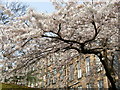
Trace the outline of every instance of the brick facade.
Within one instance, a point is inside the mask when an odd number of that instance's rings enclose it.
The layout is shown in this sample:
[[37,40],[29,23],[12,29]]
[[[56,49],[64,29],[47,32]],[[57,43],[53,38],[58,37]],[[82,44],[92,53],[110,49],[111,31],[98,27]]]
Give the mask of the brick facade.
[[43,81],[40,86],[44,88],[62,88],[66,87],[73,88],[96,88],[101,87],[108,88],[108,81],[106,75],[105,77],[105,72],[102,66],[102,65],[97,57],[98,56],[92,55],[83,55],[79,56],[76,56],[69,61],[68,63],[57,68],[54,67],[54,64],[48,65],[45,69],[44,67],[44,71],[46,71],[46,73],[42,75]]

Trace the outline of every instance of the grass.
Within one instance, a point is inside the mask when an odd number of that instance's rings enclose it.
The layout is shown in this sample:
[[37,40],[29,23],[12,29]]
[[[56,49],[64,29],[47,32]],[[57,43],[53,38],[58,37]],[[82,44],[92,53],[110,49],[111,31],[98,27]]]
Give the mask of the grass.
[[27,90],[25,89],[29,90],[32,89],[32,88],[24,86],[22,86],[14,84],[10,84],[0,83],[0,90]]

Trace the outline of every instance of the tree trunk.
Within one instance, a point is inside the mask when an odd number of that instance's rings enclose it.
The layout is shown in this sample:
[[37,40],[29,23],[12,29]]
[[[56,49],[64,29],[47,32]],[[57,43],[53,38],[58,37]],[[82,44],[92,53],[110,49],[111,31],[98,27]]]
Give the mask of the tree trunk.
[[107,60],[102,60],[103,57],[106,58],[106,57],[107,53],[103,53],[106,54],[106,55],[103,56],[102,53],[98,51],[89,50],[85,50],[83,45],[82,52],[84,54],[94,54],[98,56],[105,70],[106,74],[107,77],[111,84],[111,86],[112,90],[117,90],[114,79],[112,76],[111,70],[109,68],[109,64],[108,66]]
[[109,69],[106,61],[101,59],[103,58],[103,57],[101,53],[99,53],[101,54],[97,56],[99,57],[101,62],[104,67],[106,74],[106,75],[109,80],[110,81],[112,90],[117,90],[114,79],[111,74],[111,73],[110,69]]

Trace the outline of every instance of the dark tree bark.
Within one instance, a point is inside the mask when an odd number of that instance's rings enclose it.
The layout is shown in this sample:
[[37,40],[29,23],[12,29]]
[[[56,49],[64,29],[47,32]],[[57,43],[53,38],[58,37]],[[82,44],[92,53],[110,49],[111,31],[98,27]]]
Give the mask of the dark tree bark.
[[107,77],[111,84],[111,86],[112,90],[117,90],[114,79],[111,74],[111,72],[109,68],[108,69],[108,65],[106,61],[107,60],[102,60],[103,56],[100,52],[98,56],[101,62],[104,67],[106,74]]

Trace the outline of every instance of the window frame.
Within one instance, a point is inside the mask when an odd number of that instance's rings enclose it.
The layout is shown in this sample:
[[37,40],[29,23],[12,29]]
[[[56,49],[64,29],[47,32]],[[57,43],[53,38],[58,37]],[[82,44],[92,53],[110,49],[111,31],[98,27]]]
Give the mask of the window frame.
[[74,66],[75,65],[71,64],[69,66],[69,79],[70,81],[74,79]]
[[104,88],[104,84],[103,80],[98,80],[98,90],[102,90],[100,89]]
[[92,90],[92,84],[91,83],[87,83],[86,88],[87,86],[87,90]]
[[79,80],[82,76],[82,74],[81,63],[79,60],[77,63],[77,74]]
[[86,57],[85,62],[86,60],[86,74],[87,76],[90,75],[90,57]]

